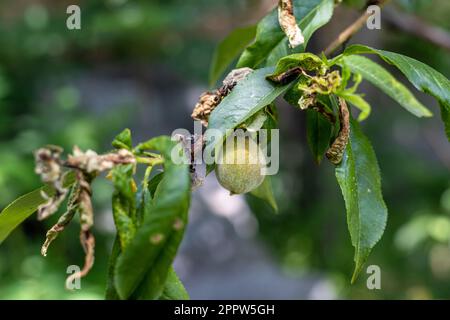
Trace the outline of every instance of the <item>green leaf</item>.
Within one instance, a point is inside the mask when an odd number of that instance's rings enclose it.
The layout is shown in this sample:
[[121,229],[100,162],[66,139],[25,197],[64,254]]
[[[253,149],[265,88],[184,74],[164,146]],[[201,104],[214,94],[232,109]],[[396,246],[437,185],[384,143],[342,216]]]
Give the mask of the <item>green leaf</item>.
[[217,47],[215,51],[213,56],[209,74],[209,82],[210,86],[214,86],[219,79],[229,66],[245,48],[255,36],[256,32],[256,25],[238,28],[231,32]]
[[288,37],[284,37],[282,41],[274,48],[273,49],[267,57],[265,62],[264,62],[263,66],[275,66],[277,63],[281,58],[294,53],[303,51],[303,47],[299,46],[293,49],[289,47],[289,42],[287,38]]
[[119,237],[121,246],[123,250],[133,238],[136,231],[136,204],[134,191],[131,189],[134,183],[133,176],[133,171],[134,169],[132,164],[124,165],[117,166],[111,170],[113,183],[115,189],[112,198],[112,207],[114,220]]
[[418,90],[431,95],[438,100],[441,108],[441,113],[442,119],[445,125],[448,140],[450,141],[450,81],[442,74],[425,64],[412,58],[399,54],[387,51],[375,49],[360,45],[354,45],[347,48],[343,53],[332,60],[332,64],[338,62],[342,57],[355,54],[362,54],[366,53],[378,55],[387,62],[396,66]]
[[164,158],[164,177],[156,190],[150,214],[144,218],[143,222],[137,231],[133,239],[119,257],[116,267],[116,276],[115,281],[117,292],[122,299],[127,299],[133,294],[134,298],[156,299],[162,294],[168,273],[182,238],[187,221],[187,215],[190,199],[190,180],[188,164],[174,164],[171,160],[171,151],[177,145],[169,137],[163,136],[138,145],[137,150],[143,150],[147,149],[160,151]]
[[302,96],[303,95],[303,91],[298,88],[298,85],[294,85],[287,90],[283,97],[283,98],[287,103],[296,108],[299,108],[299,100]]
[[443,120],[445,127],[447,137],[450,142],[450,109],[441,104],[441,119]]
[[144,218],[146,216],[150,213],[151,207],[152,197],[150,193],[150,192],[146,186],[141,186],[136,196],[136,201],[137,203],[135,223],[138,229],[140,225],[141,225]]
[[319,4],[312,9],[300,22],[299,25],[302,31],[305,41],[302,48],[306,48],[309,40],[315,31],[329,22],[333,14],[334,6],[334,0],[322,0]]
[[[348,82],[349,83],[351,76],[352,73],[349,67],[343,62],[340,64],[341,68],[341,84],[338,89],[338,91],[342,91],[346,90],[347,86]],[[359,83],[355,83],[355,85],[359,85]]]
[[275,212],[278,212],[278,207],[274,196],[271,182],[271,178],[270,176],[266,176],[262,184],[258,187],[249,193],[254,196],[259,198],[265,201],[272,207]]
[[[208,129],[216,129],[225,134],[228,129],[233,129],[266,106],[273,102],[277,97],[287,91],[290,85],[280,86],[275,86],[265,79],[267,74],[274,72],[272,67],[255,70],[244,79],[237,84],[229,95],[225,97],[219,105],[214,109],[209,118],[209,122]],[[212,142],[208,141],[209,148]],[[215,141],[214,144],[216,144],[220,141]]]
[[[278,48],[286,39],[285,35],[281,29],[278,20],[278,10],[275,8],[265,17],[258,23],[256,33],[255,41],[245,49],[238,61],[237,66],[238,68],[245,67],[249,67],[254,69],[261,65],[274,50],[281,50]],[[302,25],[302,21],[308,14],[314,10],[323,11],[316,8],[321,6],[323,2],[329,2],[329,0],[294,0],[294,14],[298,22]],[[308,31],[309,36],[315,30],[313,26]],[[316,21],[323,20],[318,18]],[[308,21],[312,21],[310,17]],[[304,38],[306,42],[308,39]]]
[[307,141],[316,163],[319,165],[329,146],[332,132],[332,126],[330,122],[321,114],[309,108],[306,115],[307,127]]
[[[161,300],[188,300],[189,296],[186,290],[171,266],[168,273],[167,278],[162,295],[158,298]],[[162,180],[164,176],[164,172],[160,172],[153,176],[147,184],[145,189],[141,191],[141,204],[137,211],[142,211],[141,216],[143,217],[147,217],[151,214],[152,210],[153,201],[157,188]],[[143,295],[135,295],[140,299],[146,299],[147,297]],[[151,270],[149,272],[151,275]]]
[[[47,195],[52,196],[54,195],[54,189],[49,186],[44,186],[37,189],[18,198],[8,205],[0,214],[0,244],[4,241],[13,230],[32,214],[36,211],[38,207],[47,201],[41,196],[43,190]],[[64,187],[70,187],[75,181],[75,176],[72,171],[65,176],[64,183]]]
[[206,164],[206,176],[208,175],[215,170],[216,164],[214,163],[210,163],[212,164]]
[[37,210],[38,206],[46,202],[46,200],[41,196],[41,192],[43,191],[51,196],[54,194],[54,190],[46,186],[47,187],[42,187],[20,197],[7,206],[0,214],[0,243],[20,224],[27,218]]
[[151,197],[154,197],[155,192],[157,187],[162,180],[164,176],[164,172],[160,172],[151,178],[148,184],[148,189],[150,193]]
[[367,80],[384,92],[411,113],[418,117],[429,117],[433,115],[428,109],[419,102],[411,92],[390,73],[383,67],[369,59],[362,56],[353,55],[342,58],[344,62],[353,72],[361,74],[363,78]]
[[116,290],[114,282],[115,274],[115,267],[117,260],[117,259],[121,252],[119,235],[117,235],[114,241],[110,257],[109,256],[108,267],[107,281],[106,288],[105,299],[110,300],[118,300],[120,299]]
[[344,91],[342,92],[337,93],[337,95],[343,98],[348,102],[357,108],[361,111],[358,117],[358,121],[362,121],[366,119],[370,114],[372,109],[369,103],[363,99],[361,95],[351,93]]
[[343,157],[341,164],[336,167],[336,176],[342,192],[345,202],[347,214],[347,221],[352,244],[355,248],[355,267],[352,279],[352,283],[355,281],[375,244],[379,241],[385,229],[387,218],[387,209],[382,196],[380,172],[374,151],[368,139],[362,132],[358,123],[352,120],[351,124],[350,139]]
[[112,146],[117,149],[124,149],[131,150],[132,148],[132,142],[131,133],[130,129],[124,129],[120,134],[116,136],[112,143]]
[[178,277],[172,266],[169,271],[163,292],[159,299],[162,300],[189,300],[189,295],[184,286]]

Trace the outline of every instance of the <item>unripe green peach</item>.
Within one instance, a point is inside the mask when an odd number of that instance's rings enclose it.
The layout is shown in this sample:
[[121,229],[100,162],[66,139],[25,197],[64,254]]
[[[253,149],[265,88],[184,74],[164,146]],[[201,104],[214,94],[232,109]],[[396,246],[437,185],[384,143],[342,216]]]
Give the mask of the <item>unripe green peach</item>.
[[[266,159],[258,144],[247,136],[243,141],[232,137],[227,140],[219,154],[218,161],[215,171],[217,179],[221,185],[233,194],[240,194],[250,192],[259,186],[263,181],[265,176],[261,172],[266,165],[265,163]],[[231,142],[231,148],[229,145]]]

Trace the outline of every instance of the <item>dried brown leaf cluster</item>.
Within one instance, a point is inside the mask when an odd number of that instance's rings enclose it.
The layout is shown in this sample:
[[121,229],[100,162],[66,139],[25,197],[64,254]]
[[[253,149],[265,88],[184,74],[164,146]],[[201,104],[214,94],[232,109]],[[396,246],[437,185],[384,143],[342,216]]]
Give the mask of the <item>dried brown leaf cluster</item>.
[[248,68],[238,68],[240,69],[235,69],[230,72],[223,81],[222,86],[216,90],[212,92],[207,91],[203,93],[200,97],[198,102],[195,107],[191,116],[195,120],[200,121],[206,128],[208,125],[208,120],[211,113],[219,104],[225,96],[229,94],[239,81],[240,81],[253,71],[252,69]]
[[61,160],[62,149],[54,146],[50,146],[35,151],[36,171],[41,177],[42,181],[50,185],[54,190],[54,195],[51,196],[45,193],[42,195],[47,201],[38,208],[38,218],[42,220],[55,213],[68,194],[68,189],[64,187],[64,180],[68,172],[67,167],[75,173],[75,183],[71,186],[71,190],[67,206],[67,211],[61,216],[56,224],[47,232],[45,241],[41,249],[41,254],[46,257],[49,246],[66,227],[77,213],[79,214],[81,227],[80,234],[80,241],[85,253],[85,262],[81,271],[73,274],[66,279],[66,288],[75,279],[85,276],[92,267],[94,260],[95,239],[90,229],[93,225],[94,217],[91,198],[92,194],[91,184],[94,178],[101,172],[110,170],[117,165],[126,164],[132,164],[136,163],[136,159],[130,151],[122,149],[103,155],[99,155],[95,152],[91,150],[84,152],[75,146],[72,155],[69,155],[67,160]]

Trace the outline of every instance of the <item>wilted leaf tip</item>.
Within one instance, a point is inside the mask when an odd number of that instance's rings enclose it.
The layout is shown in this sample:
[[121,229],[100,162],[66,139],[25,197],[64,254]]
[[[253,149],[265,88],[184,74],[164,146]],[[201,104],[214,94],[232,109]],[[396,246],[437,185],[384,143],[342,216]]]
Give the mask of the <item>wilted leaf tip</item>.
[[293,48],[297,47],[299,45],[304,43],[304,38],[301,30],[297,24],[293,11],[293,0],[279,0],[278,13],[279,23],[281,28],[284,32],[288,38],[290,47]]

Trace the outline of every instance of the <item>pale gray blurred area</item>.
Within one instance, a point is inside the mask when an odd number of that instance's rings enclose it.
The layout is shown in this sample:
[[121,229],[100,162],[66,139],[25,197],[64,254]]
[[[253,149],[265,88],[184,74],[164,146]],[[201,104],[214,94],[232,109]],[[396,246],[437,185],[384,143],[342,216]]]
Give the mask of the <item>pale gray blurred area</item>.
[[175,261],[175,268],[190,294],[192,299],[335,299],[336,297],[331,286],[319,276],[306,274],[301,277],[295,276],[282,269],[281,265],[276,263],[266,248],[257,238],[257,222],[250,211],[243,196],[239,195],[229,196],[228,192],[219,185],[212,173],[206,180],[204,186],[195,192],[192,199],[190,214],[190,222],[180,251]]

